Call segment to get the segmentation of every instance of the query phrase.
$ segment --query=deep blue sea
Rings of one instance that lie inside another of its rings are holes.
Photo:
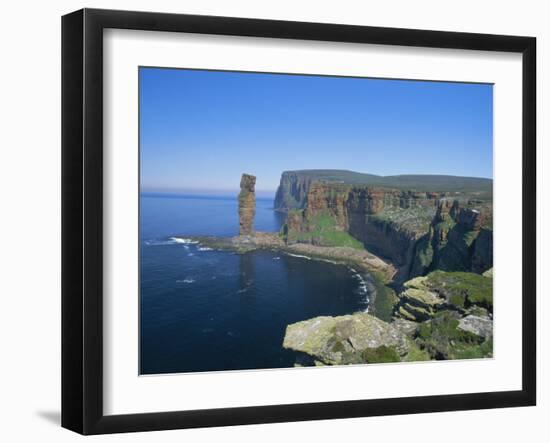
[[[257,251],[239,255],[232,252],[212,250],[185,240],[186,236],[201,235],[234,236],[238,233],[237,199],[233,197],[161,196],[141,195],[140,215],[140,373],[145,374],[293,367],[295,362],[295,354],[281,347],[287,324],[321,315],[340,315],[366,310],[368,302],[364,282],[359,274],[349,267],[270,251]],[[273,211],[273,199],[257,199],[256,230],[279,231],[284,216]]]

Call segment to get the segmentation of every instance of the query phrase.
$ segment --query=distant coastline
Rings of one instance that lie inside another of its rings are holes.
[[[218,191],[210,193],[211,192],[189,191],[176,191],[172,192],[164,191],[140,191],[140,197],[161,198],[178,198],[201,199],[231,200],[235,200],[239,192],[238,190],[234,191],[226,191],[222,192]],[[269,200],[273,201],[277,191],[257,191],[257,200]]]

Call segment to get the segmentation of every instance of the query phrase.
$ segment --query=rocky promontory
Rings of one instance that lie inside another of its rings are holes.
[[[333,365],[363,363],[373,363],[406,360],[411,352],[418,354],[419,350],[406,335],[389,323],[383,321],[367,313],[357,313],[357,314],[334,317],[318,317],[289,325],[284,338],[283,347],[294,350],[311,358],[314,365]],[[302,357],[301,361],[305,363],[306,359]]]

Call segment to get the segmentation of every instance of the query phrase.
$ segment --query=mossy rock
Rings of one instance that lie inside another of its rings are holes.
[[[376,348],[368,348],[363,351],[361,356],[363,360],[367,363],[385,363],[396,362],[401,361],[400,357],[398,353],[395,349],[396,348],[388,347],[384,345]]]
[[[397,312],[399,315],[401,317],[408,320],[413,321],[417,321],[417,318],[410,312],[406,309],[405,309],[403,305],[401,306],[399,306]]]
[[[421,322],[430,319],[434,314],[432,310],[410,304],[411,303],[404,303],[400,308],[399,312],[403,313],[404,310],[413,317],[415,321]]]
[[[356,313],[356,314],[334,317],[318,317],[289,325],[286,331],[283,343],[284,348],[307,354],[316,360],[328,365],[364,363],[369,361],[364,359],[366,355],[370,355],[371,360],[381,361],[385,359],[389,361],[394,358],[393,352],[382,349],[371,354],[371,350],[382,347],[391,348],[398,356],[398,360],[407,355],[409,348],[409,341],[403,333],[391,325],[367,313]]]
[[[450,303],[459,307],[468,307],[473,304],[481,306],[492,312],[493,304],[493,289],[492,280],[481,275],[468,272],[453,272],[435,271],[427,275],[426,285],[443,297]]]
[[[492,338],[491,338],[477,345],[465,345],[460,343],[454,347],[454,353],[453,358],[458,359],[468,359],[493,358],[493,342]]]
[[[420,348],[417,343],[412,340],[410,340],[409,352],[403,361],[411,362],[422,361],[428,361],[432,359],[428,351]]]
[[[460,321],[456,313],[449,311],[442,311],[432,320],[422,323],[419,327],[416,342],[420,347],[429,353],[432,358],[439,359],[484,358],[492,356],[492,337],[485,338],[460,327]]]
[[[438,296],[438,294],[433,291],[413,288],[409,288],[400,294],[401,297],[405,299],[410,303],[426,308],[426,309],[431,308],[444,303],[444,299]]]

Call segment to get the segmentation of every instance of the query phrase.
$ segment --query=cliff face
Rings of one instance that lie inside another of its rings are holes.
[[[483,178],[450,176],[442,175],[409,175],[381,176],[356,172],[347,170],[300,170],[283,172],[275,199],[275,209],[285,212],[291,209],[301,209],[305,207],[306,199],[311,183],[317,182],[355,186],[368,186],[372,188],[381,188],[398,190],[404,193],[403,197],[413,199],[418,198],[422,199],[425,194],[429,194],[435,191],[440,194],[454,195],[458,193],[466,194],[487,200],[492,198],[492,180]]]
[[[252,175],[244,174],[243,173],[240,184],[240,193],[238,197],[239,206],[238,209],[239,215],[240,235],[249,235],[253,234],[254,230],[255,204],[255,187],[256,177]]]
[[[492,242],[493,232],[486,220],[490,215],[491,209],[488,205],[480,209],[470,208],[471,202],[461,205],[457,202],[441,201],[438,205],[436,213],[428,231],[417,243],[409,274],[412,277],[425,274],[430,271],[437,269],[447,271],[470,271],[481,273],[492,267],[493,246]]]
[[[328,246],[340,245],[365,247],[377,255],[390,259],[399,270],[396,279],[402,280],[435,270],[483,272],[492,266],[492,230],[486,226],[490,205],[474,204],[469,200],[450,200],[445,192],[423,192],[376,187],[313,181],[308,184],[305,196],[298,199],[278,194],[279,202],[292,202],[295,208],[289,207],[284,233],[288,242],[302,242]],[[306,182],[290,175],[283,180],[289,184],[288,188],[282,186],[278,189],[299,189],[302,193]]]
[[[310,177],[291,171],[282,174],[279,186],[276,193],[274,204],[274,209],[281,211],[287,211],[291,209],[302,209],[305,205],[307,194],[312,180]]]

